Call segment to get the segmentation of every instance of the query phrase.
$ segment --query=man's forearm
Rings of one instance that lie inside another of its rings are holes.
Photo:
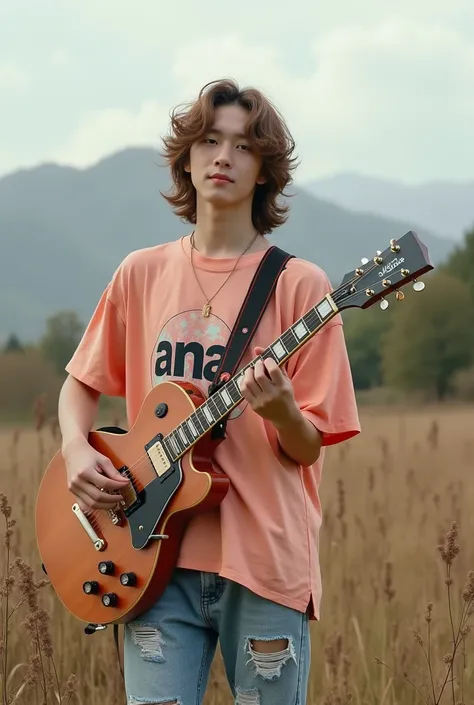
[[[322,442],[322,438],[321,434],[311,422],[306,418],[297,406],[288,418],[288,419],[281,423],[274,423],[277,430],[278,440],[281,447],[286,454],[296,462],[306,467],[311,465],[317,461],[320,454]]]
[[[99,393],[83,384],[74,378],[69,376],[66,380],[61,390],[59,399],[58,410],[58,417],[62,438],[62,450],[64,451],[70,444],[82,439],[87,440],[90,431],[94,422],[97,412],[100,394]]]

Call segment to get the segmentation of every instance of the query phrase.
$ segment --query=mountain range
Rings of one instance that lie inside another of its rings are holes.
[[[13,332],[23,340],[34,341],[42,334],[46,318],[60,310],[75,309],[86,323],[115,268],[130,251],[175,239],[190,232],[191,227],[176,217],[159,192],[169,188],[168,174],[151,148],[131,148],[118,152],[83,170],[54,164],[48,164],[15,172],[0,179],[0,342]],[[291,216],[288,222],[272,234],[271,240],[282,247],[323,267],[336,287],[346,272],[357,267],[362,257],[373,257],[377,249],[384,250],[391,238],[402,236],[407,230],[415,229],[428,247],[434,264],[443,261],[454,247],[454,241],[419,226],[406,212],[390,217],[351,210],[314,195],[308,189],[295,184],[290,191]]]
[[[390,219],[403,217],[413,223],[414,227],[422,227],[430,231],[460,241],[464,232],[474,226],[474,181],[456,182],[437,181],[418,185],[410,185],[384,179],[349,173],[341,173],[329,178],[314,180],[304,184],[305,188],[316,197],[326,200],[344,208],[358,212],[368,212]]]

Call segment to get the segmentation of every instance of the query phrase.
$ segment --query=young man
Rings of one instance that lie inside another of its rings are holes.
[[[268,360],[247,371],[242,388],[243,402],[233,411],[227,424],[227,437],[215,453],[214,462],[230,479],[230,490],[219,508],[192,519],[183,540],[177,568],[164,594],[148,612],[126,626],[124,653],[126,690],[129,704],[201,704],[218,638],[229,683],[237,705],[282,705],[305,704],[310,662],[309,620],[318,619],[321,594],[318,545],[321,511],[318,492],[325,446],[353,437],[360,429],[340,316],[336,316],[281,367]],[[131,426],[149,389],[167,379],[192,381],[207,392],[236,317],[262,255],[270,245],[266,235],[286,220],[287,208],[277,200],[292,177],[294,143],[280,114],[258,90],[242,90],[228,79],[205,86],[194,103],[173,114],[170,133],[164,140],[164,152],[171,168],[174,190],[166,197],[176,213],[194,226],[192,232],[175,241],[130,253],[120,265],[101,298],[76,352],[66,368],[69,374],[60,395],[59,414],[69,486],[84,507],[111,508],[118,497],[107,491],[124,489],[124,481],[108,460],[87,443],[100,394],[125,396]],[[318,266],[295,257],[288,262],[243,362],[248,363],[331,290],[329,280]]]

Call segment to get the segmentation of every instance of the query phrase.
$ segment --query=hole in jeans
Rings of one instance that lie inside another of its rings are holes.
[[[133,643],[141,650],[141,654],[144,660],[155,662],[164,662],[163,650],[164,642],[161,632],[153,625],[133,623],[129,625]],[[167,701],[162,702],[167,703]],[[155,703],[150,704],[155,705]]]
[[[139,698],[135,698],[134,696],[129,696],[128,701],[128,705],[181,705],[181,701],[174,699],[173,701],[165,700],[143,700]]]
[[[284,665],[291,659],[296,663],[296,657],[293,642],[290,638],[284,638],[279,636],[270,639],[266,638],[252,637],[248,637],[245,642],[244,649],[250,656],[247,662],[253,664],[255,675],[259,676],[265,680],[277,680],[281,675],[281,671]]]
[[[235,705],[261,705],[260,693],[257,689],[243,690],[245,689],[236,688],[236,694]]]

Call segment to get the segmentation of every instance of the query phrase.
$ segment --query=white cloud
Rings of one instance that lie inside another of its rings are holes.
[[[170,47],[176,46],[177,38],[182,35],[192,42],[193,38],[211,33],[211,46],[230,31],[258,42],[278,38],[279,44],[284,38],[286,46],[291,41],[306,40],[308,36],[319,37],[343,25],[351,26],[361,23],[368,29],[389,19],[395,21],[405,20],[421,26],[437,22],[444,26],[461,21],[462,28],[468,28],[474,16],[473,0],[399,0],[395,3],[391,0],[333,0],[327,4],[310,0],[292,0],[289,13],[277,4],[264,0],[239,0],[238,4],[226,3],[221,0],[206,0],[198,6],[194,0],[182,0],[178,3],[160,3],[153,0],[100,0],[70,0],[77,14],[90,30],[118,36],[127,46],[154,47],[158,44]],[[215,58],[216,66],[222,58],[217,54]]]
[[[253,73],[253,84],[261,78],[265,78],[267,82],[274,78],[275,71],[279,69],[279,54],[277,48],[267,44],[263,45],[248,44],[242,40],[240,35],[226,35],[219,38],[206,36],[197,41],[187,43],[176,52],[172,67],[173,76],[178,80],[181,88],[192,96],[196,94],[197,88],[208,81],[226,75],[232,76],[244,82],[248,82]]]
[[[9,62],[0,63],[0,89],[3,90],[23,91],[27,89],[30,84],[30,76],[26,71],[17,65]]]
[[[145,103],[135,112],[122,109],[107,109],[94,112],[86,116],[80,126],[67,142],[55,151],[51,158],[63,164],[70,164],[80,167],[86,167],[94,163],[100,158],[128,146],[159,145],[159,138],[166,126],[167,109],[156,102],[150,101]]]
[[[389,174],[404,180],[429,178],[432,173],[451,177],[472,175],[474,148],[471,136],[474,113],[471,91],[474,83],[474,46],[453,30],[438,26],[419,26],[394,21],[372,29],[357,27],[338,29],[313,44],[313,65],[304,77],[295,75],[285,67],[285,54],[270,46],[247,45],[235,35],[212,42],[206,37],[181,49],[173,67],[173,73],[188,98],[205,82],[216,78],[215,55],[219,56],[219,75],[231,75],[244,83],[251,83],[265,90],[281,109],[295,134],[303,160],[299,178],[308,178],[341,170],[357,170],[368,173]]]
[[[54,48],[50,50],[49,60],[52,67],[59,69],[69,69],[74,62],[71,56],[67,51],[62,48]]]
[[[311,96],[302,135],[312,163],[319,164],[319,172],[353,169],[370,173],[390,173],[404,180],[427,178],[432,173],[453,177],[463,170],[465,176],[472,173],[474,150],[471,134],[474,117],[474,106],[471,99],[471,88],[474,83],[474,46],[454,31],[440,27],[421,27],[400,23],[384,24],[373,31],[358,29],[336,31],[314,45],[314,52],[317,69],[305,85],[307,96]]]

